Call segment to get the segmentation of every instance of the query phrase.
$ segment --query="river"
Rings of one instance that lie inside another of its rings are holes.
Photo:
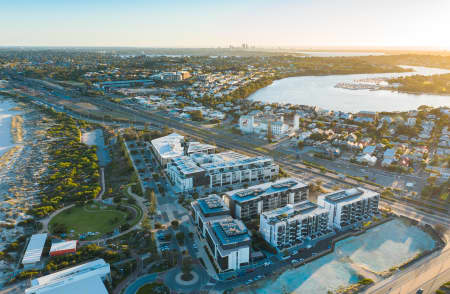
[[[370,78],[409,76],[418,74],[423,75],[428,75],[450,73],[450,70],[434,68],[403,66],[406,68],[412,68],[415,72],[399,73],[365,74],[342,75],[312,76],[291,77],[275,81],[270,85],[257,91],[248,97],[250,100],[267,102],[268,103],[286,103],[315,106],[329,110],[336,110],[348,112],[356,112],[364,110],[369,111],[401,111],[417,109],[419,105],[427,105],[436,107],[443,106],[450,106],[450,96],[445,96],[426,94],[419,95],[413,94],[401,93],[385,90],[352,90],[334,87],[339,83],[349,83],[355,80]]]

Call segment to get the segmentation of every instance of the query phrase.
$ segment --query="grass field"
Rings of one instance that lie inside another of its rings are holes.
[[[169,289],[164,285],[162,283],[154,282],[153,283],[147,284],[142,287],[138,289],[137,294],[147,294],[160,293],[162,294],[169,293]]]
[[[69,233],[73,229],[75,235],[91,232],[98,232],[101,234],[112,231],[121,225],[126,223],[127,213],[107,206],[100,206],[97,204],[92,204],[81,207],[76,206],[62,212],[55,216],[51,221],[49,225],[50,227],[50,231],[52,231],[52,226],[57,223],[66,225]]]

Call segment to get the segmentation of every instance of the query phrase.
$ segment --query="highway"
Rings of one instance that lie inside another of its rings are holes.
[[[376,191],[381,192],[383,189],[377,186],[364,183],[348,178],[342,179],[338,175],[328,172],[323,172],[317,168],[307,166],[297,160],[293,156],[276,151],[266,152],[255,149],[256,145],[249,143],[248,140],[242,141],[243,137],[239,135],[218,133],[198,126],[192,123],[173,119],[167,114],[163,114],[159,112],[144,110],[140,108],[136,109],[131,106],[120,104],[104,99],[96,99],[80,97],[76,100],[92,104],[101,109],[106,113],[110,111],[115,111],[122,114],[125,114],[136,123],[143,125],[149,123],[152,128],[167,126],[183,134],[195,139],[215,144],[219,147],[237,151],[248,155],[257,156],[271,156],[287,174],[297,177],[302,177],[308,179],[321,180],[324,184],[330,187],[335,185],[341,183],[353,186],[361,186]],[[431,223],[442,222],[448,225],[449,215],[435,211],[430,220]],[[415,208],[415,205],[408,203],[407,208],[418,214],[425,214],[424,212]],[[42,98],[32,97],[36,100],[44,102],[48,105],[53,105]],[[37,84],[36,87],[41,86],[33,80],[28,80],[29,85]],[[64,110],[70,115],[77,115],[72,111]],[[68,93],[64,92],[60,94],[69,97]],[[121,124],[121,127],[129,126],[129,124]],[[54,88],[54,92],[61,91]],[[394,203],[386,203],[392,206]],[[101,123],[100,120],[95,122]]]
[[[135,109],[103,99],[88,99],[86,101],[107,112],[112,109],[119,109],[119,113],[125,113],[137,123],[149,123],[156,128],[166,126],[198,140],[215,144],[220,147],[237,151],[248,155],[269,156],[273,157],[283,170],[289,174],[297,177],[300,175],[305,178],[320,179],[325,183],[333,184],[342,183],[353,186],[360,185],[372,190],[381,191],[380,187],[362,183],[348,178],[342,179],[337,175],[329,172],[323,173],[320,169],[308,167],[292,157],[277,151],[267,152],[255,150],[255,146],[246,141],[242,143],[242,137],[231,134],[219,134],[186,122],[174,120],[167,115],[163,116],[159,113]],[[401,294],[414,293],[420,286],[430,293],[449,279],[450,259],[448,247],[444,251],[436,252],[413,265],[407,269],[399,272],[369,288],[365,293],[372,294],[390,293]],[[407,203],[393,202],[382,200],[382,206],[388,206],[397,213],[432,225],[440,223],[450,228],[449,215],[441,212],[427,213],[422,211],[420,207]],[[39,100],[43,98],[34,98]]]

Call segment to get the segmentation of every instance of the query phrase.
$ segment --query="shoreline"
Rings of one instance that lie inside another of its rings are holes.
[[[0,232],[0,238],[6,241],[1,243],[0,250],[2,250],[11,242],[24,233],[24,227],[18,225],[19,223],[34,218],[27,213],[31,207],[39,202],[40,188],[36,184],[38,179],[46,172],[48,164],[46,160],[46,140],[45,135],[46,123],[41,120],[42,114],[34,107],[24,110],[17,101],[8,97],[0,97],[6,100],[11,100],[16,104],[14,110],[22,110],[20,114],[15,115],[11,117],[10,133],[15,145],[8,149],[0,158],[0,222],[5,225]],[[2,265],[2,270],[12,270],[16,267],[16,263],[6,263]]]
[[[252,102],[259,102],[265,104],[287,104],[312,107],[317,106],[326,109],[330,109],[331,97],[335,103],[335,107],[331,110],[355,113],[361,111],[392,112],[414,110],[418,107],[423,104],[429,105],[435,107],[444,107],[449,106],[450,102],[443,100],[450,95],[444,95],[432,93],[412,93],[398,90],[397,88],[389,87],[384,85],[366,84],[362,86],[357,86],[343,77],[355,75],[354,80],[391,80],[395,74],[403,76],[409,76],[412,74],[431,76],[437,74],[440,70],[450,74],[450,69],[419,66],[409,66],[403,71],[389,71],[373,73],[353,73],[323,74],[317,75],[299,74],[274,78],[270,86],[259,89],[244,98]],[[316,87],[309,88],[303,86],[306,81],[298,80],[290,82],[285,80],[296,78],[312,78],[311,83],[317,83]],[[434,96],[432,97],[422,97],[420,100],[436,98],[430,102],[410,100],[409,98],[420,97],[422,96]],[[395,97],[399,99],[397,103],[391,103],[389,108],[385,106],[388,104],[380,104]],[[363,98],[365,99],[359,107],[348,106]],[[334,75],[336,80],[332,81],[317,79],[320,77],[329,77]],[[311,97],[310,92],[318,89],[319,86],[321,90]],[[336,86],[340,84],[351,84],[351,88]],[[406,102],[402,108],[395,107],[400,102]],[[384,91],[390,94],[376,94]],[[356,90],[364,90],[367,91],[362,93]],[[355,90],[346,92],[340,92],[346,90]],[[320,97],[330,97],[327,100]],[[406,95],[414,95],[414,97],[409,97]],[[331,88],[336,90],[332,92]],[[379,101],[378,104],[373,101]]]

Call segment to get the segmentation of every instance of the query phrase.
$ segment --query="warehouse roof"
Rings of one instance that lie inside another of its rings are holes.
[[[22,260],[22,264],[31,264],[36,263],[40,261],[45,242],[47,238],[47,234],[34,234],[36,235],[32,235],[29,242],[26,250]]]

